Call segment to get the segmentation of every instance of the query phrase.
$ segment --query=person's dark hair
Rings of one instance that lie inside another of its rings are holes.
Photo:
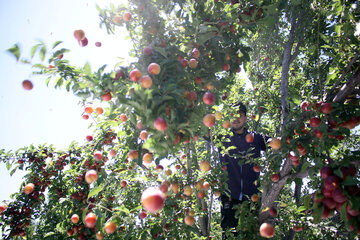
[[[245,105],[241,102],[240,101],[236,103],[232,106],[235,108],[237,108],[238,111],[241,111],[245,113],[246,116],[247,112],[247,109]]]

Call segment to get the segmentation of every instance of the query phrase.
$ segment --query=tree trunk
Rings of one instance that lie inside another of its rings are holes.
[[[302,9],[299,14],[293,14],[291,22],[291,28],[288,41],[285,46],[282,64],[281,87],[280,85],[282,115],[281,132],[282,132],[288,120],[288,108],[287,103],[288,91],[289,71],[291,62],[297,57],[300,41],[296,44],[295,50],[292,55],[292,50],[294,45],[295,39],[297,32],[300,28],[303,20],[304,14],[304,10]],[[292,164],[290,160],[286,159],[284,164],[280,172],[280,179],[277,183],[273,183],[270,189],[264,186],[262,197],[261,208],[259,212],[259,223],[263,222],[270,217],[268,211],[262,211],[266,208],[271,207],[279,195],[282,189],[290,175],[292,168]]]

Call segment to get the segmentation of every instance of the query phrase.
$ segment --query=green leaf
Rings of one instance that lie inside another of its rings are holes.
[[[309,209],[310,207],[310,203],[312,199],[312,196],[310,195],[306,195],[303,200],[305,208]]]
[[[40,45],[41,44],[36,44],[38,45],[33,46],[31,50],[31,58],[33,58],[35,54],[36,51]]]
[[[88,195],[88,199],[93,196],[98,194],[98,193],[102,191],[105,185],[106,184],[101,184],[103,185],[100,185],[94,188],[90,191]]]
[[[44,235],[45,238],[56,234],[55,232],[49,232]]]
[[[85,216],[86,218],[88,208],[85,208],[82,215],[82,220],[84,224],[85,222]]]
[[[342,185],[347,186],[353,186],[359,184],[359,182],[356,178],[349,176],[348,175],[342,183]]]
[[[6,50],[9,52],[13,55],[14,55],[17,61],[19,60],[20,56],[20,49],[18,44],[15,44],[14,46]]]
[[[84,69],[83,69],[85,74],[90,76],[91,74],[91,67],[89,63],[87,61],[84,67]]]
[[[201,34],[198,40],[198,42],[201,46],[202,45],[207,41],[214,37],[214,33],[210,32],[208,32],[204,34]]]
[[[305,162],[302,167],[301,170],[301,172],[307,171],[306,170],[311,164],[309,162]]]
[[[10,177],[11,176],[15,173],[18,168],[18,166],[13,169],[12,170],[10,173]]]
[[[53,49],[57,47],[58,45],[62,43],[62,41],[56,41],[53,45],[52,47]]]
[[[155,47],[155,50],[165,57],[166,58],[167,58],[167,54],[164,48]]]
[[[7,160],[6,165],[7,170],[10,170],[11,166],[12,166],[10,162],[8,161]]]
[[[297,210],[298,214],[300,212],[302,212],[308,209],[304,206],[300,206]]]
[[[40,58],[42,62],[45,58],[45,57],[47,50],[45,45],[44,44],[40,50]]]

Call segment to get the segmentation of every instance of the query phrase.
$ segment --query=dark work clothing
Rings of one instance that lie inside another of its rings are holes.
[[[226,239],[225,233],[226,229],[235,228],[238,224],[238,219],[234,217],[236,210],[233,209],[234,206],[248,200],[254,194],[259,192],[258,188],[259,185],[255,183],[259,176],[259,173],[254,172],[253,168],[254,164],[246,163],[247,158],[251,159],[260,157],[260,152],[266,150],[266,146],[264,136],[253,132],[254,139],[252,143],[246,143],[245,136],[250,133],[245,128],[243,134],[236,134],[234,131],[232,136],[228,135],[220,138],[222,144],[225,148],[225,150],[229,147],[234,146],[234,149],[228,150],[228,154],[221,154],[221,149],[219,149],[220,161],[227,166],[226,170],[228,174],[228,178],[227,182],[231,197],[222,195],[221,199],[222,203],[221,212],[221,226],[224,231],[222,238]],[[238,233],[235,231],[233,236],[237,236]]]
[[[244,201],[233,199],[228,199],[230,198],[222,194],[221,199],[221,204],[222,202],[221,211],[221,227],[224,231],[222,235],[222,239],[226,239],[225,232],[225,230],[231,228],[235,228],[238,224],[238,220],[239,219],[235,218],[235,214],[236,210],[234,209],[234,205],[235,206],[242,203]],[[236,236],[238,234],[235,232],[232,233]]]
[[[258,185],[253,184],[259,178],[259,173],[253,172],[253,164],[245,163],[247,159],[244,157],[248,154],[249,159],[260,157],[260,151],[265,151],[266,148],[265,141],[262,135],[256,133],[252,133],[254,137],[253,143],[246,143],[245,137],[249,132],[245,128],[243,134],[238,134],[234,133],[233,136],[228,135],[220,139],[222,142],[222,144],[226,149],[231,146],[237,147],[228,151],[228,154],[220,154],[221,150],[219,149],[221,163],[225,163],[227,167],[228,179],[228,187],[230,191],[230,195],[232,199],[242,200],[247,195],[250,199],[251,195],[259,192]]]

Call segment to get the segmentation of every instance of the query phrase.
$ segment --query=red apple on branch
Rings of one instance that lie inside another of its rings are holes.
[[[159,131],[165,131],[167,128],[167,123],[165,119],[160,117],[158,117],[154,122],[154,128],[158,130]]]
[[[148,211],[152,213],[156,213],[160,211],[163,207],[165,202],[165,197],[163,193],[158,189],[151,187],[149,187],[143,192],[141,198],[141,202],[144,208]]]

